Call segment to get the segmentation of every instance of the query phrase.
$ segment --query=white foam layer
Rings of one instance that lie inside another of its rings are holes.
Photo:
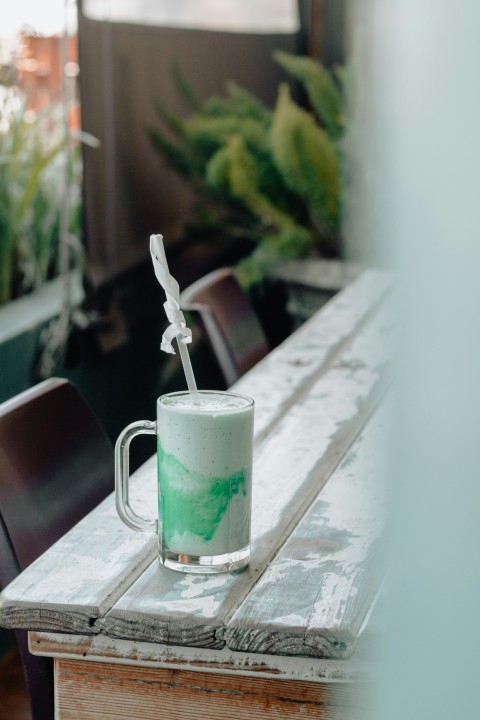
[[[170,396],[166,396],[161,400],[161,404],[169,409],[181,412],[196,413],[208,413],[210,414],[235,412],[245,408],[251,407],[252,401],[248,398],[241,396],[204,391],[200,391],[197,393],[191,393],[177,394]]]

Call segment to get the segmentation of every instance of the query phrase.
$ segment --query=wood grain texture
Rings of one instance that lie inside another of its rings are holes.
[[[345,657],[353,652],[357,636],[377,594],[383,570],[379,551],[385,520],[384,473],[381,467],[381,440],[387,421],[387,411],[383,408],[371,420],[297,527],[229,623],[225,635],[227,646],[234,650],[292,655],[311,655],[317,657]]]
[[[267,567],[273,556],[288,537],[363,427],[384,389],[383,374],[390,349],[383,341],[390,324],[388,314],[382,311],[367,324],[324,374],[309,389],[307,393],[284,417],[254,452],[253,514],[252,519],[252,553],[250,566],[240,574],[210,576],[180,575],[154,562],[97,624],[110,636],[135,640],[218,648],[223,647],[225,626]],[[324,657],[333,649],[326,644],[317,651]],[[288,610],[290,598],[282,593],[282,601]]]
[[[370,270],[364,272],[358,279],[339,293],[283,343],[275,349],[232,387],[234,391],[252,396],[255,400],[255,439],[258,444],[278,421],[297,400],[299,394],[316,381],[343,348],[359,330],[361,326],[384,298],[389,286],[387,277],[379,271]]]
[[[338,291],[351,284],[366,269],[359,264],[340,260],[327,260],[319,258],[312,258],[300,259],[296,258],[291,260],[282,260],[268,271],[268,275],[274,279],[279,279],[288,284],[324,291]]]
[[[121,523],[116,514],[113,494],[12,583],[0,596],[0,623],[6,627],[86,633],[97,633],[102,628],[96,623],[153,560],[156,554],[156,537],[132,532]],[[358,330],[358,324],[364,321],[385,294],[388,283],[384,275],[376,271],[367,271],[350,286],[340,293],[323,309],[236,385],[235,389],[253,396],[256,402],[255,436],[257,444],[271,431],[302,393],[315,383],[328,368],[338,352]],[[147,515],[156,507],[156,458],[151,458],[132,478],[132,503],[139,513]],[[210,608],[210,616],[218,606],[215,587],[205,581],[200,588],[196,580],[181,589],[183,596],[181,615],[202,604],[204,610]],[[163,596],[170,597],[172,582],[163,572],[159,587],[156,562],[146,575],[147,584],[154,577],[152,590],[155,598]],[[165,626],[160,616],[156,616],[151,631],[145,627],[145,638],[168,637],[170,642],[178,641],[171,625]],[[183,641],[191,642],[192,635],[198,637],[201,631],[193,618],[193,629],[183,628]],[[283,430],[284,436],[301,429],[301,421],[294,417]],[[211,643],[218,643],[214,637],[217,627],[205,629]],[[330,378],[324,391],[332,398],[324,404],[329,407],[333,401]],[[259,536],[257,544],[271,542],[274,538],[264,533]],[[252,572],[250,582],[254,582],[262,570],[258,568]],[[340,453],[342,446],[331,443],[331,452]],[[167,610],[175,615],[175,607],[170,603]],[[257,484],[257,496],[261,498],[261,484]],[[279,465],[271,471],[277,473],[284,469]],[[347,401],[336,393],[338,403]],[[324,464],[323,481],[328,464]]]
[[[44,629],[91,633],[99,632],[94,623],[95,619],[105,613],[152,560],[156,553],[156,538],[131,532],[118,518],[114,504],[113,496],[110,496],[20,575],[0,595],[0,621],[3,627],[34,629]],[[150,461],[138,474],[133,492],[135,505],[146,506],[155,492],[154,464]]]
[[[290,597],[279,588],[273,615],[276,625],[268,628],[269,640],[258,641],[264,629],[254,625],[248,628],[233,624],[229,635],[229,623],[241,621],[240,607],[247,611],[248,596],[358,436],[385,390],[390,349],[385,339],[391,323],[386,311],[373,309],[383,295],[387,281],[368,272],[342,294],[265,361],[243,379],[235,388],[255,397],[260,417],[255,433],[252,539],[251,565],[242,573],[215,576],[183,575],[166,569],[156,560],[156,537],[132,532],[125,527],[117,517],[111,496],[3,592],[0,607],[0,622],[11,627],[106,636],[114,643],[128,643],[123,650],[134,654],[140,644],[157,643],[220,652],[227,639],[232,646],[227,652],[240,652],[242,647],[262,653],[289,652],[334,657],[348,651],[358,631],[358,615],[350,611],[350,627],[333,626],[328,615],[334,605],[325,582],[325,593],[314,589],[320,558],[312,558],[317,565],[310,581],[311,612],[304,624],[304,642],[300,648],[297,631],[284,618],[300,616],[295,583],[291,584]],[[147,516],[156,505],[156,474],[154,457],[137,472],[132,483],[132,501],[140,513]],[[362,586],[361,570],[352,579],[351,591],[358,593],[357,608],[361,607],[359,590]],[[322,531],[322,516],[313,514],[309,527]],[[291,572],[296,572],[295,560],[303,560],[289,548]],[[305,554],[307,537],[303,538],[300,549]],[[283,615],[278,610],[278,603],[283,603]]]
[[[55,660],[56,704],[56,720],[125,720],[192,719],[224,720],[228,717],[236,720],[304,718],[353,720],[358,711],[359,693],[355,686],[330,685],[300,681],[253,679],[213,673],[193,672],[156,668],[145,668],[67,660]]]
[[[253,677],[273,678],[328,683],[355,683],[364,685],[375,672],[375,662],[370,650],[368,658],[355,656],[344,660],[307,657],[270,655],[237,651],[233,651],[226,647],[218,649],[177,646],[113,638],[103,634],[91,635],[78,635],[38,632],[29,632],[29,649],[34,654],[69,659],[92,660],[115,663],[128,663],[132,666],[155,667],[197,671],[201,670]]]

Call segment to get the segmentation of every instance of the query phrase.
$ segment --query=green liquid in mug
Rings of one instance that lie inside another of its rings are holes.
[[[175,553],[183,553],[194,556],[212,556],[235,552],[248,546],[250,538],[251,472],[253,430],[253,405],[240,396],[223,396],[213,393],[202,393],[196,396],[187,393],[164,397],[159,404],[158,421],[158,456],[160,485],[159,504],[164,546]]]

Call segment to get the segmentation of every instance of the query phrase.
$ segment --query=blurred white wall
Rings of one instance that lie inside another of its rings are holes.
[[[391,571],[386,594],[387,625],[380,674],[367,718],[378,720],[467,720],[480,717],[479,671],[480,625],[480,284],[480,82],[480,3],[472,0],[373,0],[355,5],[354,12],[363,34],[366,97],[368,133],[358,153],[365,176],[358,226],[370,234],[364,244],[388,260],[394,275],[398,352],[390,473],[392,522]]]

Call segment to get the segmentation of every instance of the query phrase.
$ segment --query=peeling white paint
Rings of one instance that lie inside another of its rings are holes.
[[[218,673],[237,674],[255,677],[329,682],[360,682],[376,672],[376,665],[370,662],[353,658],[346,660],[319,659],[308,657],[294,657],[232,651],[226,648],[220,650],[166,645],[111,638],[105,635],[85,636],[43,633],[33,633],[31,640],[31,649],[36,654],[66,658],[109,662],[150,667],[166,667],[174,669],[198,671],[205,672],[205,667],[209,665],[209,672]]]
[[[191,614],[195,616],[199,616],[206,619],[215,617],[224,599],[220,596],[210,595],[208,596],[191,597],[189,598],[181,597],[177,599],[169,599],[165,602],[159,598],[155,602],[157,610],[162,610],[166,612],[175,614],[177,610],[183,615],[187,615]]]
[[[378,444],[387,410],[383,407],[373,418],[311,507],[230,622],[225,635],[227,644],[231,649],[240,650],[270,648],[279,634],[278,644],[281,648],[282,629],[288,627],[301,637],[302,629],[309,643],[318,642],[320,649],[322,637],[338,644],[329,652],[342,654],[360,631],[365,617],[377,594],[376,582],[368,585],[372,552],[385,524],[383,476],[379,463]],[[361,593],[357,582],[363,583]]]
[[[156,561],[143,571],[156,554],[156,537],[125,529],[115,512],[113,498],[109,498],[63,540],[2,593],[0,609],[25,608],[26,601],[36,608],[54,609],[59,624],[70,607],[101,608],[102,615],[99,625],[104,633],[125,623],[134,637],[136,623],[145,637],[148,627],[168,623],[180,638],[183,625],[216,628],[221,632],[241,605],[232,625],[253,604],[257,593],[267,582],[277,595],[266,614],[265,627],[310,627],[317,624],[317,617],[333,625],[346,603],[345,589],[332,568],[335,563],[347,574],[354,574],[358,565],[368,557],[373,536],[366,537],[357,512],[372,497],[359,486],[351,466],[355,458],[339,474],[344,493],[340,496],[330,480],[318,497],[319,511],[308,519],[320,545],[314,549],[310,543],[290,549],[288,541],[271,565],[272,558],[288,537],[331,474],[339,458],[348,449],[366,419],[381,382],[382,367],[388,356],[376,343],[387,327],[384,315],[373,316],[357,333],[356,329],[385,291],[386,281],[374,273],[367,273],[319,312],[293,336],[233,387],[254,397],[256,406],[251,568],[237,575],[193,576],[168,571]],[[145,517],[156,511],[156,461],[153,456],[132,478],[132,502]],[[321,548],[322,539],[341,533],[348,527],[346,546],[337,547],[333,541]],[[359,591],[353,585],[349,598],[354,599]],[[256,622],[261,623],[261,613],[256,606]],[[378,535],[382,527],[372,525]],[[128,648],[138,647],[131,639]]]
[[[184,579],[178,584],[181,598],[192,598],[199,597],[213,589],[223,588],[230,581],[228,575],[222,574],[224,575],[204,576],[200,576],[186,575]]]
[[[275,618],[275,623],[279,625],[288,625],[289,627],[298,628],[303,626],[304,622],[304,616],[297,614],[291,613],[291,614]]]

